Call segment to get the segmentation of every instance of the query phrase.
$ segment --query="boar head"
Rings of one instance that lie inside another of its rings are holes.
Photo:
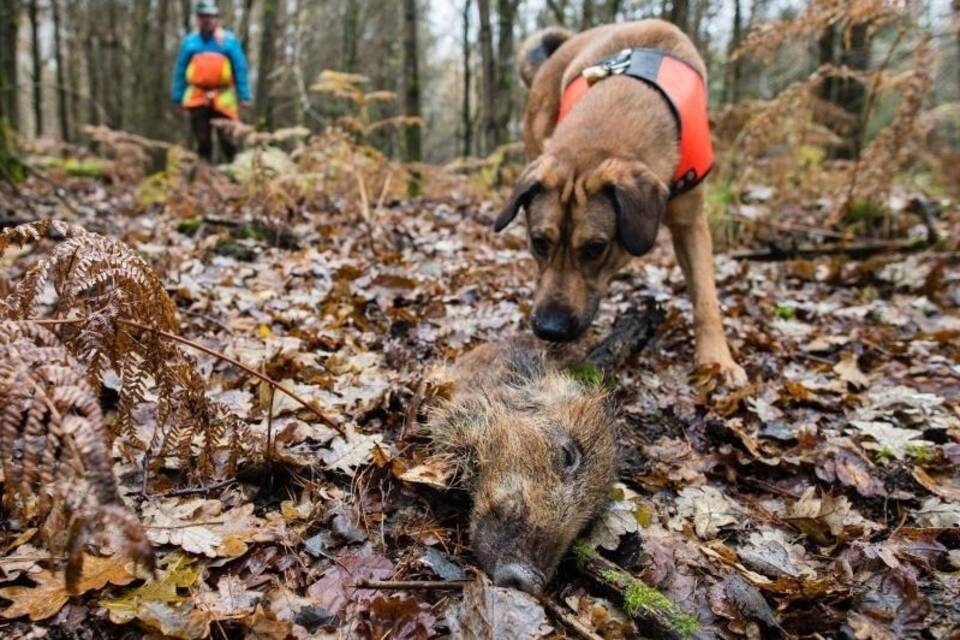
[[[562,372],[544,370],[542,360],[527,353],[507,353],[498,358],[507,362],[505,368],[482,358],[480,370],[471,375],[468,367],[459,367],[453,400],[434,414],[431,424],[435,441],[462,461],[465,480],[474,498],[469,528],[476,558],[498,586],[507,586],[538,594],[552,577],[561,558],[584,527],[605,508],[617,468],[614,425],[609,398],[597,388],[587,388]]]

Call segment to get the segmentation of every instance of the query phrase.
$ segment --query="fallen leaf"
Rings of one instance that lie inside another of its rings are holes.
[[[942,502],[939,498],[933,497],[924,500],[920,508],[914,511],[914,517],[920,526],[937,528],[960,527],[960,504],[953,502]]]
[[[247,503],[224,512],[222,501],[197,498],[181,501],[175,498],[159,503],[149,503],[143,509],[143,519],[149,539],[156,545],[172,544],[192,553],[213,557],[239,557],[246,553],[249,542],[264,542],[274,539],[276,524],[253,515],[254,503]]]
[[[357,467],[371,461],[373,449],[382,441],[382,434],[365,434],[350,430],[347,434],[347,438],[338,437],[331,441],[328,449],[321,452],[321,457],[327,468],[341,471],[348,475],[353,475]]]
[[[629,533],[635,533],[638,529],[639,524],[638,509],[638,501],[639,495],[621,483],[615,483],[611,493],[611,500],[608,504],[606,509],[595,522],[590,532],[583,541],[592,548],[602,547],[608,550],[614,550],[619,546],[621,537]]]
[[[456,468],[447,458],[440,456],[433,456],[414,466],[401,472],[398,477],[407,482],[427,485],[440,489],[448,489],[450,478],[454,475]]]
[[[861,441],[861,446],[866,449],[876,451],[885,456],[891,456],[898,460],[903,460],[909,452],[921,447],[933,446],[932,442],[921,439],[922,433],[912,429],[906,429],[895,427],[885,422],[873,421],[853,420],[849,424],[861,433],[873,439],[873,441]]]
[[[695,533],[701,539],[708,539],[716,537],[721,528],[738,523],[739,508],[719,490],[711,486],[688,487],[681,491],[675,503],[677,514],[668,525],[675,530],[682,530],[687,521],[692,521]]]
[[[471,585],[464,589],[462,602],[447,611],[446,621],[453,637],[468,640],[532,640],[544,637],[553,631],[539,602],[533,596],[517,590],[495,587],[481,573]]]
[[[393,574],[394,566],[391,561],[373,551],[372,545],[367,543],[360,549],[340,555],[335,564],[330,567],[307,589],[307,593],[319,606],[335,615],[339,614],[351,601],[367,602],[378,595],[376,591],[364,589],[357,589],[354,585],[359,580],[381,580],[389,578]]]
[[[863,389],[869,386],[871,380],[859,367],[856,355],[851,352],[844,352],[839,362],[833,367],[833,371],[837,373],[841,379],[857,388]]]
[[[13,586],[0,589],[0,597],[12,601],[11,605],[0,612],[0,616],[10,619],[25,616],[34,621],[46,619],[54,615],[64,606],[71,596],[66,589],[64,572],[45,570],[28,575],[36,586]],[[130,564],[112,557],[104,557],[84,555],[82,573],[76,587],[77,595],[102,588],[108,584],[127,585],[137,577],[132,573]]]

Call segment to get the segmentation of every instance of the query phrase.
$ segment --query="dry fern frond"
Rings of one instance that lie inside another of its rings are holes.
[[[153,551],[139,521],[123,505],[112,470],[109,435],[92,389],[81,373],[83,367],[63,347],[53,333],[30,322],[0,320],[0,460],[4,473],[3,507],[28,522],[50,516],[56,505],[71,522],[65,544],[68,551],[67,586],[71,591],[81,574],[84,547],[112,524],[123,534],[123,553],[152,571],[154,567]],[[48,539],[47,544],[53,551],[64,548],[60,540]]]
[[[198,371],[194,360],[163,336],[176,334],[178,326],[176,309],[159,278],[143,260],[120,242],[59,222],[44,221],[0,231],[0,251],[11,243],[35,243],[52,231],[64,239],[25,273],[7,300],[5,316],[13,320],[37,319],[38,298],[49,281],[58,295],[54,308],[59,336],[67,350],[85,366],[89,384],[99,391],[105,372],[110,368],[120,376],[118,415],[111,435],[123,437],[136,448],[165,455],[176,454],[186,465],[193,461],[195,447],[199,447],[199,463],[193,466],[202,475],[212,474],[218,454],[226,448],[234,461],[250,443],[236,439],[239,420],[228,418],[225,410],[206,399],[206,383]],[[139,438],[133,416],[151,386],[160,398],[157,408],[157,428],[151,439],[156,448],[150,447]]]
[[[782,44],[793,39],[818,35],[832,25],[840,25],[845,42],[849,42],[854,25],[869,24],[871,33],[906,13],[910,9],[908,0],[811,0],[803,13],[794,19],[769,21],[755,27],[747,35],[743,42],[731,55],[731,62],[748,55],[767,62]]]
[[[870,143],[850,172],[849,185],[845,208],[858,201],[880,201],[890,190],[894,176],[921,153],[930,124],[929,120],[921,117],[925,100],[933,88],[934,53],[930,43],[930,34],[925,34],[915,46],[913,69],[900,75],[888,85],[888,89],[900,91],[900,101],[894,118]]]

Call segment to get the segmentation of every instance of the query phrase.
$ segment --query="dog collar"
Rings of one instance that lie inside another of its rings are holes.
[[[557,124],[561,122],[597,81],[610,76],[623,75],[641,80],[658,90],[665,99],[675,120],[679,134],[680,160],[670,184],[670,197],[675,196],[690,190],[704,179],[713,166],[714,154],[707,113],[707,92],[703,77],[689,64],[662,50],[644,48],[626,49],[585,70],[564,89]]]

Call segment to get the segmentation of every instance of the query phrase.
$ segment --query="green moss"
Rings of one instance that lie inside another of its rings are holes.
[[[569,368],[568,371],[573,378],[582,384],[589,387],[599,387],[603,385],[604,376],[600,368],[588,362],[583,362]]]
[[[700,628],[698,620],[681,609],[662,593],[658,590],[630,576],[615,570],[607,570],[601,576],[609,582],[625,590],[623,605],[625,612],[632,617],[645,612],[657,612],[667,620],[675,631],[683,637],[692,637]]]
[[[140,207],[145,208],[152,205],[165,203],[168,193],[169,177],[163,172],[159,172],[146,177],[138,186],[136,198],[136,204]]]
[[[783,303],[779,303],[776,307],[775,312],[778,318],[786,320],[794,319],[796,315],[796,308],[792,305]]]
[[[193,217],[195,218],[185,219],[178,223],[177,227],[177,231],[185,235],[190,236],[195,235],[202,223],[202,217]]]
[[[893,452],[890,448],[884,446],[875,452],[875,457],[876,461],[880,462],[884,462],[894,460],[895,456]]]
[[[95,178],[103,176],[105,172],[105,165],[101,161],[94,159],[86,160],[82,160],[75,158],[69,158],[64,163],[64,169],[69,175],[77,177],[86,177]]]
[[[916,444],[906,444],[906,451],[914,460],[917,464],[924,465],[932,463],[933,453],[931,445],[920,443]]]
[[[37,163],[41,168],[62,170],[71,176],[96,178],[104,176],[106,166],[103,161],[96,159],[88,159],[84,160],[73,157],[64,159],[57,157],[50,156],[39,159]]]
[[[231,232],[232,236],[239,239],[252,240],[265,240],[261,227],[253,223],[248,223],[238,227]]]
[[[576,542],[573,547],[572,551],[576,560],[577,564],[581,566],[590,560],[596,557],[597,553],[589,544],[582,540]]]

